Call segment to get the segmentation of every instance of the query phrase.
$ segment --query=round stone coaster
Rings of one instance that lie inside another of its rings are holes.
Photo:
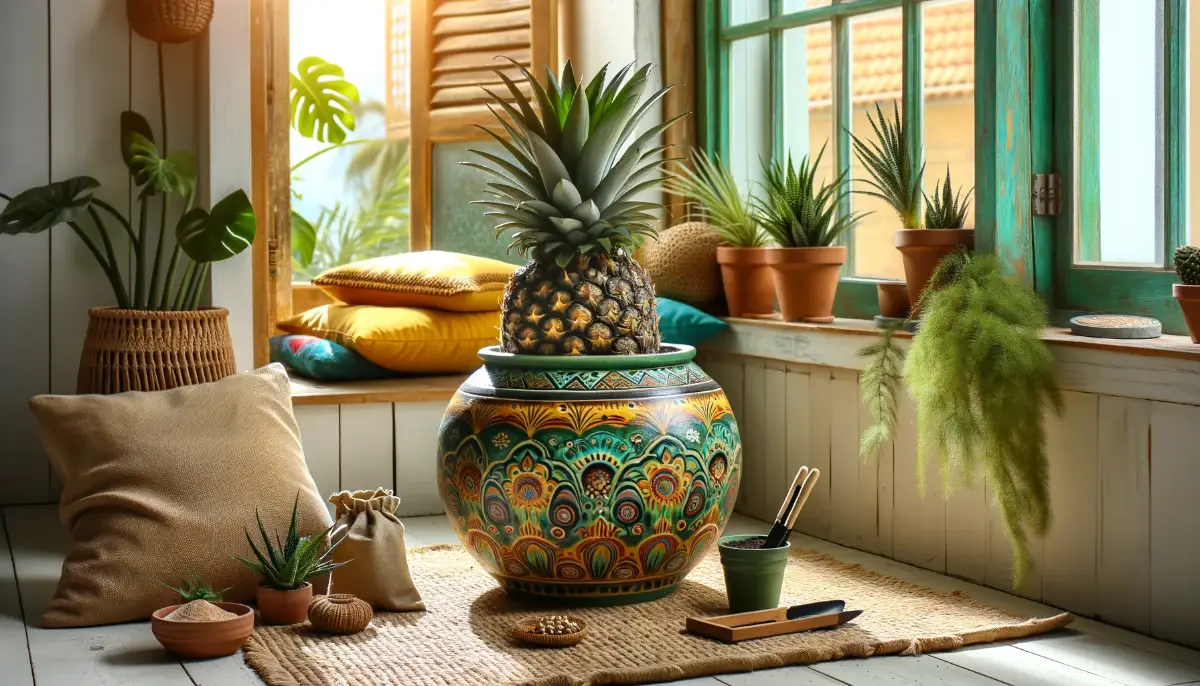
[[[911,333],[915,333],[918,325],[918,320],[907,320],[903,318],[899,318],[885,317],[881,315],[875,315],[874,320],[875,326],[880,329],[884,329],[901,325],[903,329]]]
[[[1153,318],[1131,315],[1092,314],[1073,317],[1070,321],[1072,334],[1097,338],[1120,339],[1143,339],[1156,338],[1162,335],[1161,322]]]

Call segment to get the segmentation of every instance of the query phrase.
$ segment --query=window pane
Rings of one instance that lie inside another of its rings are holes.
[[[1186,188],[1188,227],[1187,242],[1192,245],[1200,245],[1200,198],[1193,200],[1193,196],[1200,192],[1200,82],[1200,48],[1192,48],[1192,40],[1200,40],[1200,7],[1189,8],[1187,34],[1188,53],[1186,58],[1187,86],[1186,104],[1187,108],[1187,173]]]
[[[407,127],[407,85],[389,77],[389,66],[407,65],[407,56],[395,54],[398,49],[407,49],[407,26],[406,15],[388,14],[388,4],[407,5],[397,0],[364,0],[340,4],[338,12],[330,12],[328,0],[294,0],[290,3],[289,50],[292,73],[301,59],[314,56],[343,67],[345,78],[357,87],[360,97],[355,129],[347,134],[346,141],[370,141],[329,150],[331,144],[303,137],[293,128],[290,137],[290,158],[293,166],[320,152],[292,172],[292,208],[316,229],[316,245],[310,265],[293,259],[293,281],[305,282],[324,269],[349,262],[407,250],[409,233],[409,177]]]
[[[853,112],[851,130],[865,140],[874,140],[875,136],[867,119],[868,110],[874,117],[876,101],[880,103],[887,116],[891,116],[892,102],[900,102],[903,75],[902,54],[902,12],[897,9],[863,15],[851,20],[850,29],[851,51],[851,85]],[[854,261],[851,272],[856,276],[875,278],[903,279],[903,269],[899,254],[894,245],[894,233],[901,226],[896,214],[884,201],[856,192],[852,197],[853,210],[871,212],[854,227]],[[851,174],[856,191],[870,189],[861,179],[869,178],[864,167],[852,155]]]
[[[1077,92],[1076,199],[1076,262],[1153,266],[1161,264],[1163,249],[1163,86],[1162,1],[1097,0],[1081,3],[1076,48]]]
[[[488,210],[468,201],[486,197],[487,183],[495,181],[494,177],[480,170],[462,165],[463,161],[478,161],[478,157],[469,149],[477,149],[511,160],[510,156],[498,142],[473,140],[458,142],[439,142],[432,145],[431,214],[432,226],[437,228],[431,234],[432,249],[480,255],[518,264],[527,262],[515,252],[507,253],[507,233],[497,238],[495,233],[496,218],[484,216]]]
[[[731,0],[729,4],[729,24],[734,25],[765,19],[769,17],[769,0]]]
[[[816,176],[819,182],[828,183],[834,178],[834,151],[832,109],[831,29],[829,22],[787,30],[782,33],[783,67],[783,151],[796,165],[805,154],[814,157],[825,148]]]
[[[974,0],[953,0],[948,2],[931,2],[923,6],[923,20],[924,36],[923,51],[924,134],[926,169],[923,185],[926,194],[933,194],[936,183],[943,183],[949,166],[954,191],[961,189],[964,196],[974,185]],[[975,206],[973,192],[966,223],[967,228],[974,226]]]
[[[729,162],[730,168],[743,192],[751,190],[757,192],[762,173],[760,160],[771,158],[770,67],[769,40],[767,34],[733,42],[731,46],[729,100],[730,117],[729,134]]]

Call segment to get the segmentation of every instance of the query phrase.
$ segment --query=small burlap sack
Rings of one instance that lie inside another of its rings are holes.
[[[398,611],[421,611],[425,607],[409,573],[404,542],[404,526],[395,513],[401,500],[389,490],[377,489],[372,491],[340,492],[328,498],[336,507],[333,538],[340,542],[333,552],[333,560],[347,563],[333,572],[332,586],[335,593],[352,594],[369,603],[376,609]]]

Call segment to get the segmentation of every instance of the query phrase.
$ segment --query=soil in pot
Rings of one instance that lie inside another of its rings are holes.
[[[881,316],[894,319],[902,319],[908,316],[910,305],[907,284],[902,282],[882,282],[877,285],[878,302]]]
[[[911,316],[915,318],[919,313],[918,303],[921,295],[941,260],[961,246],[974,250],[974,229],[905,229],[896,232],[896,247],[901,252],[909,300],[911,305]]]
[[[782,319],[791,322],[800,321],[822,323],[833,322],[833,306],[840,275],[840,269],[847,256],[847,249],[844,245],[806,248],[767,248],[767,261],[772,271]]]
[[[219,657],[234,654],[246,641],[254,629],[254,613],[251,607],[235,603],[195,601],[184,605],[174,605],[162,608],[153,613],[151,619],[152,633],[168,652],[187,658],[202,659]]]
[[[313,589],[311,584],[306,583],[301,588],[292,590],[280,590],[259,585],[256,590],[257,607],[265,624],[287,625],[305,622],[308,617],[308,608],[313,598]]]
[[[763,537],[759,535],[740,535],[721,538],[718,546],[724,577],[730,612],[737,613],[778,608],[788,557],[790,553],[790,542],[779,548],[761,548]]]
[[[1193,343],[1200,343],[1200,285],[1173,284],[1173,294],[1179,303]]]
[[[720,267],[723,287],[730,316],[737,317],[759,317],[773,315],[776,295],[775,286],[771,271],[766,261],[767,248],[735,248],[723,246],[717,248],[717,260]]]

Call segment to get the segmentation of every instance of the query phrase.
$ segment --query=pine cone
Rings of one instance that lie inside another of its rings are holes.
[[[1174,258],[1177,273],[1184,284],[1191,285],[1200,285],[1200,248],[1193,246],[1181,246],[1176,249]]]

